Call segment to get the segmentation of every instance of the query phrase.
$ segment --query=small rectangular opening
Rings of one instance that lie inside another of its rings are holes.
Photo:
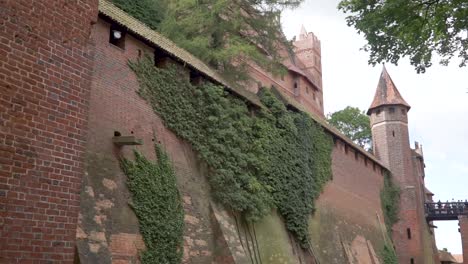
[[[197,86],[202,84],[203,82],[203,78],[199,73],[194,70],[191,70],[190,73],[190,83],[193,85]]]
[[[407,236],[410,241],[411,238],[411,229],[409,228],[407,228]]]
[[[348,147],[345,143],[345,147],[344,145],[345,149],[345,154],[348,154]]]
[[[358,160],[359,156],[358,152],[359,151],[355,150],[355,160]]]
[[[126,30],[122,27],[119,26],[115,24],[112,24],[110,27],[109,42],[110,43],[122,49],[125,49],[125,42]]]
[[[414,258],[411,258],[410,260],[410,264],[414,264],[415,262],[414,263]]]

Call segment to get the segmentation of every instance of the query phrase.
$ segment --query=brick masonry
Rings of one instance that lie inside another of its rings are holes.
[[[468,264],[468,216],[462,216],[460,217],[459,218],[459,222],[461,238],[462,243],[463,257],[463,264]]]
[[[0,183],[0,263],[69,263],[73,261],[76,227],[79,208],[79,196],[84,168],[84,157],[91,78],[93,45],[89,41],[91,26],[97,19],[97,0],[82,0],[78,1],[60,0],[1,0],[0,5]]]
[[[393,237],[399,261],[399,263],[411,263],[411,259],[415,263],[433,263],[435,246],[433,246],[433,236],[431,237],[430,230],[425,220],[423,205],[425,201],[424,184],[424,173],[422,157],[415,151],[410,148],[408,128],[407,107],[403,105],[394,105],[388,106],[384,105],[370,111],[372,133],[375,155],[385,164],[390,168],[392,175],[396,182],[400,187],[401,193],[399,209],[399,221],[393,226]]]
[[[154,159],[153,142],[158,141],[163,145],[174,163],[184,204],[186,228],[184,235],[184,252],[183,263],[239,263],[235,260],[247,258],[255,246],[263,250],[258,255],[279,262],[288,259],[293,263],[299,263],[310,257],[307,252],[301,251],[281,225],[281,219],[274,213],[259,226],[237,225],[235,216],[213,206],[206,177],[206,169],[188,144],[169,131],[147,103],[137,95],[138,83],[127,63],[145,54],[153,54],[153,48],[127,33],[124,50],[109,43],[110,22],[102,18],[97,19],[97,1],[52,1],[0,0],[2,6],[0,32],[0,72],[1,89],[0,102],[0,236],[0,263],[72,263],[76,245],[81,263],[135,263],[144,245],[138,227],[138,221],[128,205],[129,197],[125,177],[119,168],[118,157],[131,157],[132,147],[117,147],[111,143],[115,132],[143,139],[144,144],[135,148],[149,158]],[[382,247],[385,235],[380,200],[380,191],[383,183],[382,168],[338,139],[333,150],[333,178],[325,188],[317,203],[317,212],[311,220],[312,246],[323,263],[340,264],[352,256],[355,262],[370,260],[378,264],[374,256]],[[394,171],[400,181],[417,186],[406,193],[404,216],[416,231],[422,217],[413,202],[420,192],[418,183],[404,176],[413,171],[411,151],[399,157],[396,151],[406,151],[407,127],[398,125],[377,131],[374,135],[382,145],[376,149],[383,161],[401,168]],[[304,65],[320,87],[316,98],[307,93],[308,82],[299,80],[299,97],[293,89],[294,75],[285,75],[284,80],[256,70],[253,76],[265,84],[281,84],[284,90],[306,106],[309,111],[323,116],[321,85],[320,43],[310,32],[296,48],[302,52],[305,60],[312,55],[313,61]],[[260,242],[248,244],[247,232],[257,229]],[[391,131],[397,132],[400,142],[392,141]],[[413,252],[420,250],[408,244]]]

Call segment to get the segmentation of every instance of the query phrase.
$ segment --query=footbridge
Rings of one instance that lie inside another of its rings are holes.
[[[428,222],[432,221],[449,220],[459,220],[459,231],[461,235],[463,255],[463,264],[468,264],[468,202],[466,199],[465,201],[453,202],[425,202],[425,217]]]
[[[452,202],[437,202],[425,202],[425,214],[427,221],[451,220],[458,220],[460,216],[468,216],[468,201]]]

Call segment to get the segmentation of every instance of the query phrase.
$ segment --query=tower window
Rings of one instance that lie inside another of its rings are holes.
[[[395,131],[392,131],[392,136],[395,137]]]
[[[306,87],[306,92],[308,95],[309,91],[309,87]]]
[[[406,115],[406,110],[405,109],[401,109],[401,111],[402,115]]]
[[[345,143],[345,154],[348,154],[348,147]]]
[[[313,98],[314,102],[316,100],[316,96],[314,91],[313,93]]]
[[[110,28],[109,40],[109,44],[110,43],[122,49],[125,49],[125,37],[126,33],[124,29],[123,28],[118,26],[119,25],[112,24]]]
[[[376,111],[376,115],[379,116],[381,112],[380,108],[379,110]]]
[[[355,151],[355,160],[358,160],[359,156],[357,155],[359,155],[356,149]]]
[[[410,260],[410,264],[414,264],[415,262],[414,263],[414,258],[411,258]]]
[[[407,236],[409,240],[410,240],[412,236],[411,233],[411,229],[409,228],[407,228]]]
[[[395,112],[395,108],[394,107],[390,107],[389,110],[390,113],[394,113]]]

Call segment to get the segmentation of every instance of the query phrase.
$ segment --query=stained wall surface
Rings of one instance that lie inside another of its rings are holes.
[[[171,157],[177,173],[179,187],[183,196],[186,228],[184,236],[184,263],[256,263],[254,257],[269,259],[271,263],[313,263],[312,256],[298,246],[287,232],[281,219],[275,212],[256,224],[243,223],[240,217],[226,211],[211,199],[209,186],[206,181],[206,169],[189,145],[165,128],[161,120],[137,93],[138,83],[134,74],[128,66],[128,61],[137,59],[145,54],[153,54],[153,48],[127,33],[124,50],[109,43],[110,22],[100,18],[93,30],[92,38],[95,43],[95,52],[90,107],[89,132],[86,150],[87,166],[81,197],[81,212],[77,233],[78,251],[82,263],[110,263],[110,259],[124,263],[137,260],[139,251],[144,250],[144,244],[138,229],[138,221],[128,205],[129,194],[125,184],[126,179],[119,167],[118,156],[132,157],[132,149],[136,149],[154,160],[153,144],[157,141],[162,144]],[[382,225],[378,222],[382,218],[379,195],[383,183],[380,166],[365,158],[350,148],[346,154],[343,142],[338,142],[333,153],[333,179],[327,186],[318,203],[317,216],[311,219],[313,226],[320,226],[320,235],[328,238],[331,233],[335,238],[330,245],[322,238],[312,246],[321,251],[337,243],[351,255],[358,251],[355,263],[364,263],[371,259],[378,261],[376,254],[382,245]],[[123,135],[132,135],[143,140],[144,145],[133,147],[129,146],[117,147],[112,144],[112,138],[116,131]],[[326,263],[334,259],[337,251],[333,250],[326,254],[318,253],[321,261]],[[329,217],[341,229],[329,226]],[[251,235],[254,230],[257,237],[253,241]],[[312,236],[317,231],[311,228]],[[182,71],[180,75],[186,75],[187,71]],[[344,254],[341,259],[348,258]]]

